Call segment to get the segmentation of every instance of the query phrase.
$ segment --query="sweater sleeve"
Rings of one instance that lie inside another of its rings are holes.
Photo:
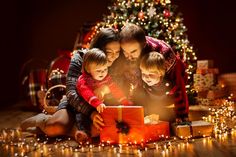
[[[188,117],[189,109],[189,107],[187,95],[185,85],[185,79],[187,74],[186,74],[184,65],[182,61],[178,59],[175,65],[171,71],[169,72],[171,73],[170,75],[171,79],[175,82],[173,82],[175,85],[170,92],[171,93],[169,94],[174,96],[175,109],[176,115],[177,118],[181,118]]]
[[[77,89],[80,94],[85,100],[87,102],[91,105],[96,108],[98,106],[103,103],[101,102],[103,101],[100,101],[96,95],[94,93],[91,87],[87,84],[86,79],[87,78],[83,76],[85,75],[81,75],[78,80],[77,83]]]
[[[88,116],[95,110],[93,107],[88,104],[84,103],[80,103],[85,101],[83,99],[77,92],[76,87],[76,83],[78,78],[81,74],[82,64],[83,59],[79,52],[76,52],[73,56],[70,63],[67,75],[66,82],[66,93],[68,104],[75,108],[75,110],[84,114]]]

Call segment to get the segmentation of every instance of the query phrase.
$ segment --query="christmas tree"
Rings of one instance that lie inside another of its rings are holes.
[[[170,0],[112,0],[112,5],[108,7],[110,14],[104,16],[103,20],[97,23],[96,25],[91,31],[86,41],[85,45],[89,44],[89,42],[93,37],[101,28],[106,27],[112,27],[116,29],[120,30],[125,23],[133,23],[138,25],[142,27],[145,31],[147,35],[163,40],[169,44],[173,49],[176,53],[176,55],[182,59],[187,65],[187,72],[189,75],[189,79],[188,83],[186,87],[190,100],[193,94],[192,82],[192,77],[195,70],[197,57],[192,46],[191,46],[186,33],[187,29],[183,23],[183,18],[181,17],[181,13],[176,12],[177,7],[174,5],[172,5]]]

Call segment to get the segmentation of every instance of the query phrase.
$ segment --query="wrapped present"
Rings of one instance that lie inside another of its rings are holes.
[[[65,85],[66,83],[66,74],[63,70],[57,69],[54,70],[53,69],[49,75],[48,82],[48,86],[49,88],[56,85],[60,84]]]
[[[210,99],[216,99],[226,97],[228,94],[228,89],[225,87],[221,88],[218,88],[209,90],[207,94],[207,98]]]
[[[219,82],[223,83],[222,84],[222,85],[226,85],[228,87],[228,91],[230,95],[231,99],[236,100],[236,73],[226,73],[219,76]]]
[[[215,99],[222,98],[228,96],[228,88],[224,86],[222,86],[218,84],[218,85],[210,87],[208,90],[200,91],[197,92],[198,99],[199,98]]]
[[[211,136],[212,134],[214,125],[212,123],[204,121],[192,121],[191,123],[187,123],[182,125],[182,124],[179,125],[173,124],[173,129],[175,133],[175,135],[179,137],[179,138],[183,138],[200,137]]]
[[[197,98],[197,101],[199,105],[208,106],[212,104],[212,100],[211,100],[207,98]]]
[[[213,68],[213,60],[198,60],[197,63],[197,69],[206,69]]]
[[[154,124],[145,124],[144,128],[145,132],[145,142],[148,142],[160,140],[160,139],[169,137],[170,135],[169,122],[163,121],[159,121],[158,123]]]
[[[216,74],[216,75],[219,74],[219,69],[217,68],[210,68],[208,69],[196,69],[196,74],[203,74],[204,75],[209,73]]]
[[[210,73],[208,74],[204,74],[206,75],[200,74],[194,74],[193,78],[194,80],[194,88],[198,91],[202,91],[207,90],[211,87],[216,83],[216,78],[214,74]]]
[[[143,143],[144,142],[144,138],[145,132],[143,131],[144,125],[144,114],[143,107],[141,106],[107,106],[107,107],[101,114],[102,117],[105,125],[100,133],[100,138],[101,142],[104,142],[114,144],[132,143],[135,144]]]

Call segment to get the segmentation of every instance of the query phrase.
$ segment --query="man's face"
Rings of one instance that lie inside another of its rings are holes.
[[[123,53],[126,59],[130,61],[137,61],[139,58],[141,54],[142,50],[142,48],[139,42],[135,41],[131,41],[127,42],[121,42],[121,47],[123,51]]]

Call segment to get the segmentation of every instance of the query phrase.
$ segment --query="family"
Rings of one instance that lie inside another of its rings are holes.
[[[161,120],[165,120],[171,122],[177,122],[188,121],[188,115],[189,109],[187,96],[185,86],[187,80],[187,76],[185,70],[185,65],[175,54],[169,45],[163,41],[145,35],[144,30],[139,26],[134,24],[128,23],[119,32],[111,28],[103,28],[93,39],[88,50],[79,50],[73,53],[67,76],[66,84],[67,90],[66,95],[62,99],[57,110],[53,115],[49,115],[42,113],[22,121],[21,128],[24,131],[31,127],[37,127],[47,135],[53,137],[61,135],[65,135],[73,137],[78,142],[84,142],[98,136],[104,125],[102,117],[99,115],[110,105],[140,105],[144,106],[145,115],[154,114],[158,114]]]

